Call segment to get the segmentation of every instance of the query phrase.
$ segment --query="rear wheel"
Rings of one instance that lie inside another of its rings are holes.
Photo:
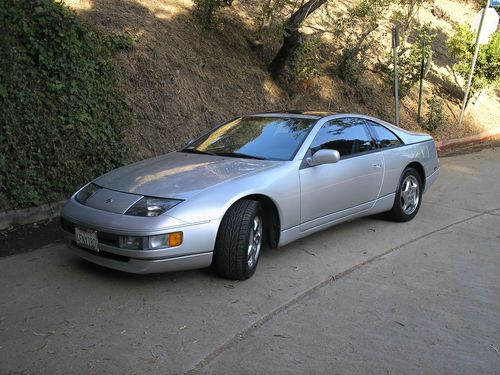
[[[422,182],[419,173],[413,168],[410,167],[405,169],[401,177],[400,183],[396,192],[396,195],[393,207],[388,213],[390,218],[396,221],[403,222],[409,221],[415,217],[421,205],[422,193]]]
[[[251,277],[254,273],[258,263],[262,242],[263,231],[262,210],[258,201],[244,199],[237,202],[227,211],[222,220],[217,237],[214,253],[214,259],[213,264],[216,271],[220,276],[231,279],[245,280]]]

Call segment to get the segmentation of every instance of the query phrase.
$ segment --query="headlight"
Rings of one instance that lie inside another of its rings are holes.
[[[154,217],[158,216],[182,202],[182,200],[170,199],[165,199],[149,197],[144,197],[130,207],[125,213],[127,215],[137,216]]]
[[[100,187],[92,183],[88,183],[84,188],[79,191],[75,197],[76,200],[80,203],[85,205],[87,201],[96,191],[100,189]]]

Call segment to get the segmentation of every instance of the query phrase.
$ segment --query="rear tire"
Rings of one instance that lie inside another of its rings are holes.
[[[232,205],[223,217],[217,236],[214,252],[213,266],[219,276],[235,280],[245,280],[251,277],[254,273],[258,263],[262,242],[263,231],[262,210],[259,202],[247,199],[243,199]]]
[[[387,213],[389,218],[392,220],[400,222],[406,222],[412,220],[416,215],[420,207],[422,199],[422,182],[419,173],[413,167],[407,167],[404,171],[401,177],[399,185],[397,189],[394,203],[392,209]]]

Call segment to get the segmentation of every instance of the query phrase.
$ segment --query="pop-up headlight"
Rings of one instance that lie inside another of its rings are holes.
[[[89,183],[83,188],[79,191],[75,197],[76,200],[80,203],[85,205],[87,201],[96,191],[100,189],[100,187],[92,183]]]
[[[144,197],[130,207],[125,213],[127,215],[138,216],[151,217],[155,217],[160,215],[182,202],[182,200],[170,199],[157,198],[149,197]]]

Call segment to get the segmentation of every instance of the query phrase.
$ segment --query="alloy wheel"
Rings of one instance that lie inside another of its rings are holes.
[[[249,235],[248,254],[247,262],[249,269],[252,269],[257,263],[260,252],[262,236],[262,229],[261,220],[259,216],[255,216],[254,218],[252,227]]]
[[[420,197],[420,190],[419,183],[416,177],[410,174],[404,180],[401,187],[400,197],[401,201],[401,207],[403,211],[406,215],[411,215],[417,208],[419,203]]]

